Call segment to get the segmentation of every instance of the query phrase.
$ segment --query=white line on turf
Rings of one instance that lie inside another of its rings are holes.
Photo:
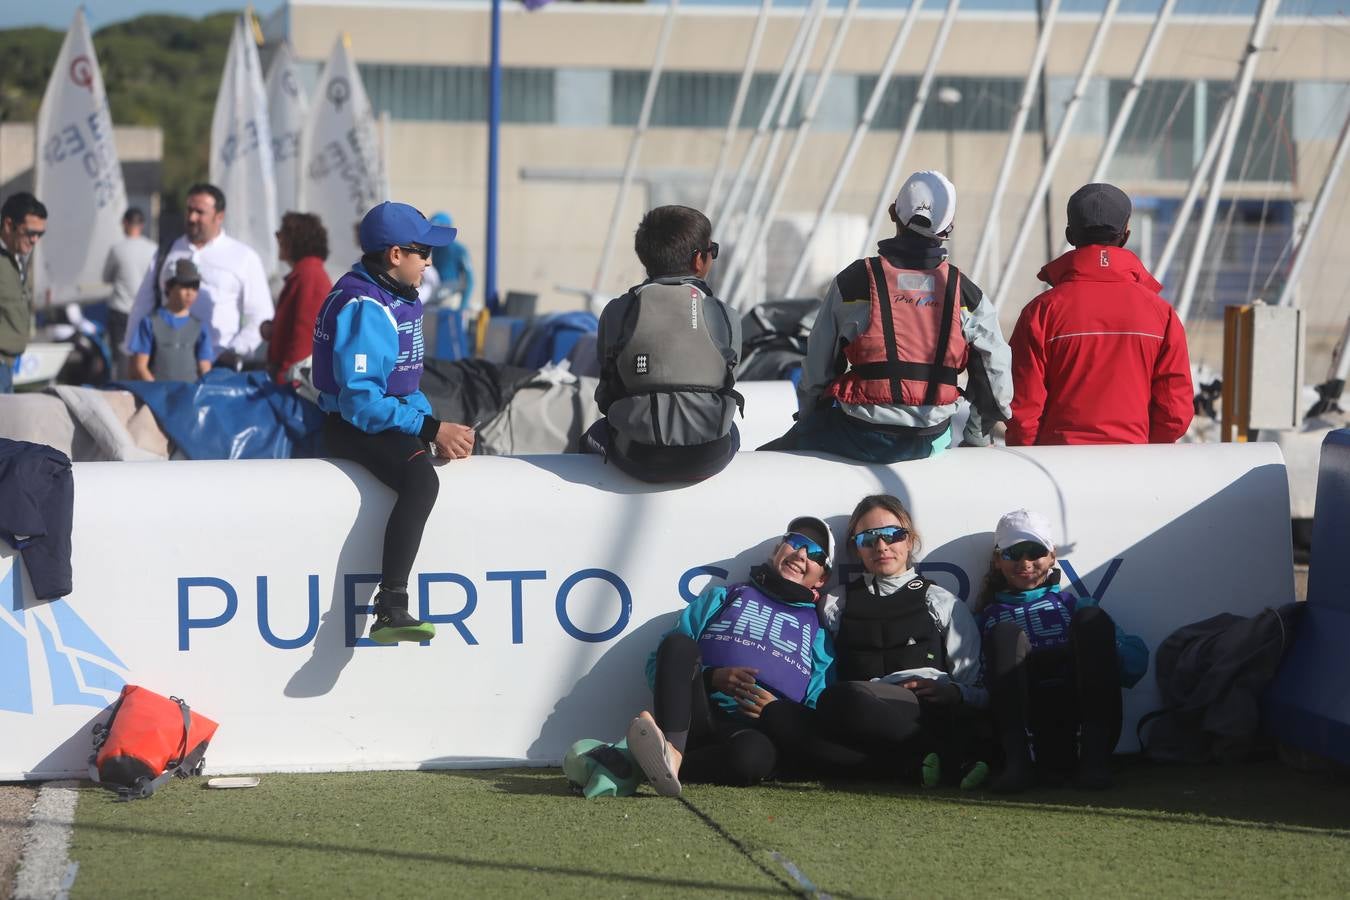
[[[803,890],[809,896],[818,900],[832,900],[831,895],[822,891],[789,859],[777,851],[772,851],[771,856]]]
[[[74,864],[69,863],[68,852],[78,793],[75,789],[77,781],[54,781],[46,784],[41,788],[31,813],[25,835],[23,852],[13,894],[15,900],[65,900],[74,879]]]

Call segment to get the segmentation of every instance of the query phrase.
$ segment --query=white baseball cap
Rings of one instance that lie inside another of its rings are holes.
[[[943,238],[952,227],[956,209],[956,189],[946,176],[935,170],[924,170],[912,174],[902,186],[893,204],[896,217],[901,225],[920,234],[934,238]]]
[[[1002,515],[995,531],[995,550],[1002,550],[1022,542],[1035,542],[1054,551],[1055,547],[1051,525],[1045,517],[1039,513],[1023,509],[1018,509]]]
[[[801,534],[814,541],[826,551],[827,561],[825,567],[828,571],[832,566],[836,551],[835,543],[833,534],[827,523],[817,517],[809,516],[800,516],[793,519],[788,525],[788,532]]]

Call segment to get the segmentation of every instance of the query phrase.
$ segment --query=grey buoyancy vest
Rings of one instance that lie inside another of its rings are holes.
[[[164,320],[159,311],[151,312],[151,321],[154,339],[154,346],[150,362],[150,370],[156,381],[176,381],[195,382],[199,377],[196,355],[196,345],[202,331],[202,323],[189,316],[187,322],[179,327],[175,327]]]
[[[627,300],[618,339],[607,353],[602,376],[619,389],[606,414],[612,429],[624,439],[651,445],[682,446],[705,444],[728,434],[736,408],[744,405],[734,387],[733,364],[738,348],[722,347],[706,319],[710,315],[721,315],[725,321],[717,331],[728,336],[734,333],[726,307],[687,279],[660,279],[636,288]]]
[[[655,281],[638,288],[625,314],[624,332],[628,336],[621,343],[616,360],[617,374],[628,395],[662,391],[720,391],[730,386],[728,362],[709,331],[704,314],[704,293],[694,284]]]

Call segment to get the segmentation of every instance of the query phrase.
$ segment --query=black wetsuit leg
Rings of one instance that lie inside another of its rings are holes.
[[[359,463],[397,494],[385,531],[381,572],[381,588],[406,592],[411,568],[421,542],[427,519],[437,499],[439,480],[432,464],[428,446],[419,437],[394,431],[369,434],[353,426],[337,414],[329,414],[324,422],[323,434],[327,455]]]
[[[682,781],[738,785],[754,784],[770,776],[777,765],[777,755],[773,742],[760,731],[715,709],[710,701],[703,677],[703,669],[697,643],[685,634],[673,633],[665,637],[658,648],[654,684],[654,718],[673,746],[684,753],[679,775]]]

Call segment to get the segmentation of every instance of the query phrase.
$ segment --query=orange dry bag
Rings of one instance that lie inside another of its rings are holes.
[[[200,773],[206,748],[218,725],[212,720],[191,711],[186,703],[177,697],[166,698],[140,686],[125,685],[106,725],[98,724],[93,727],[95,753],[90,759],[90,778],[115,789],[123,800],[147,797],[174,776],[184,777]]]

